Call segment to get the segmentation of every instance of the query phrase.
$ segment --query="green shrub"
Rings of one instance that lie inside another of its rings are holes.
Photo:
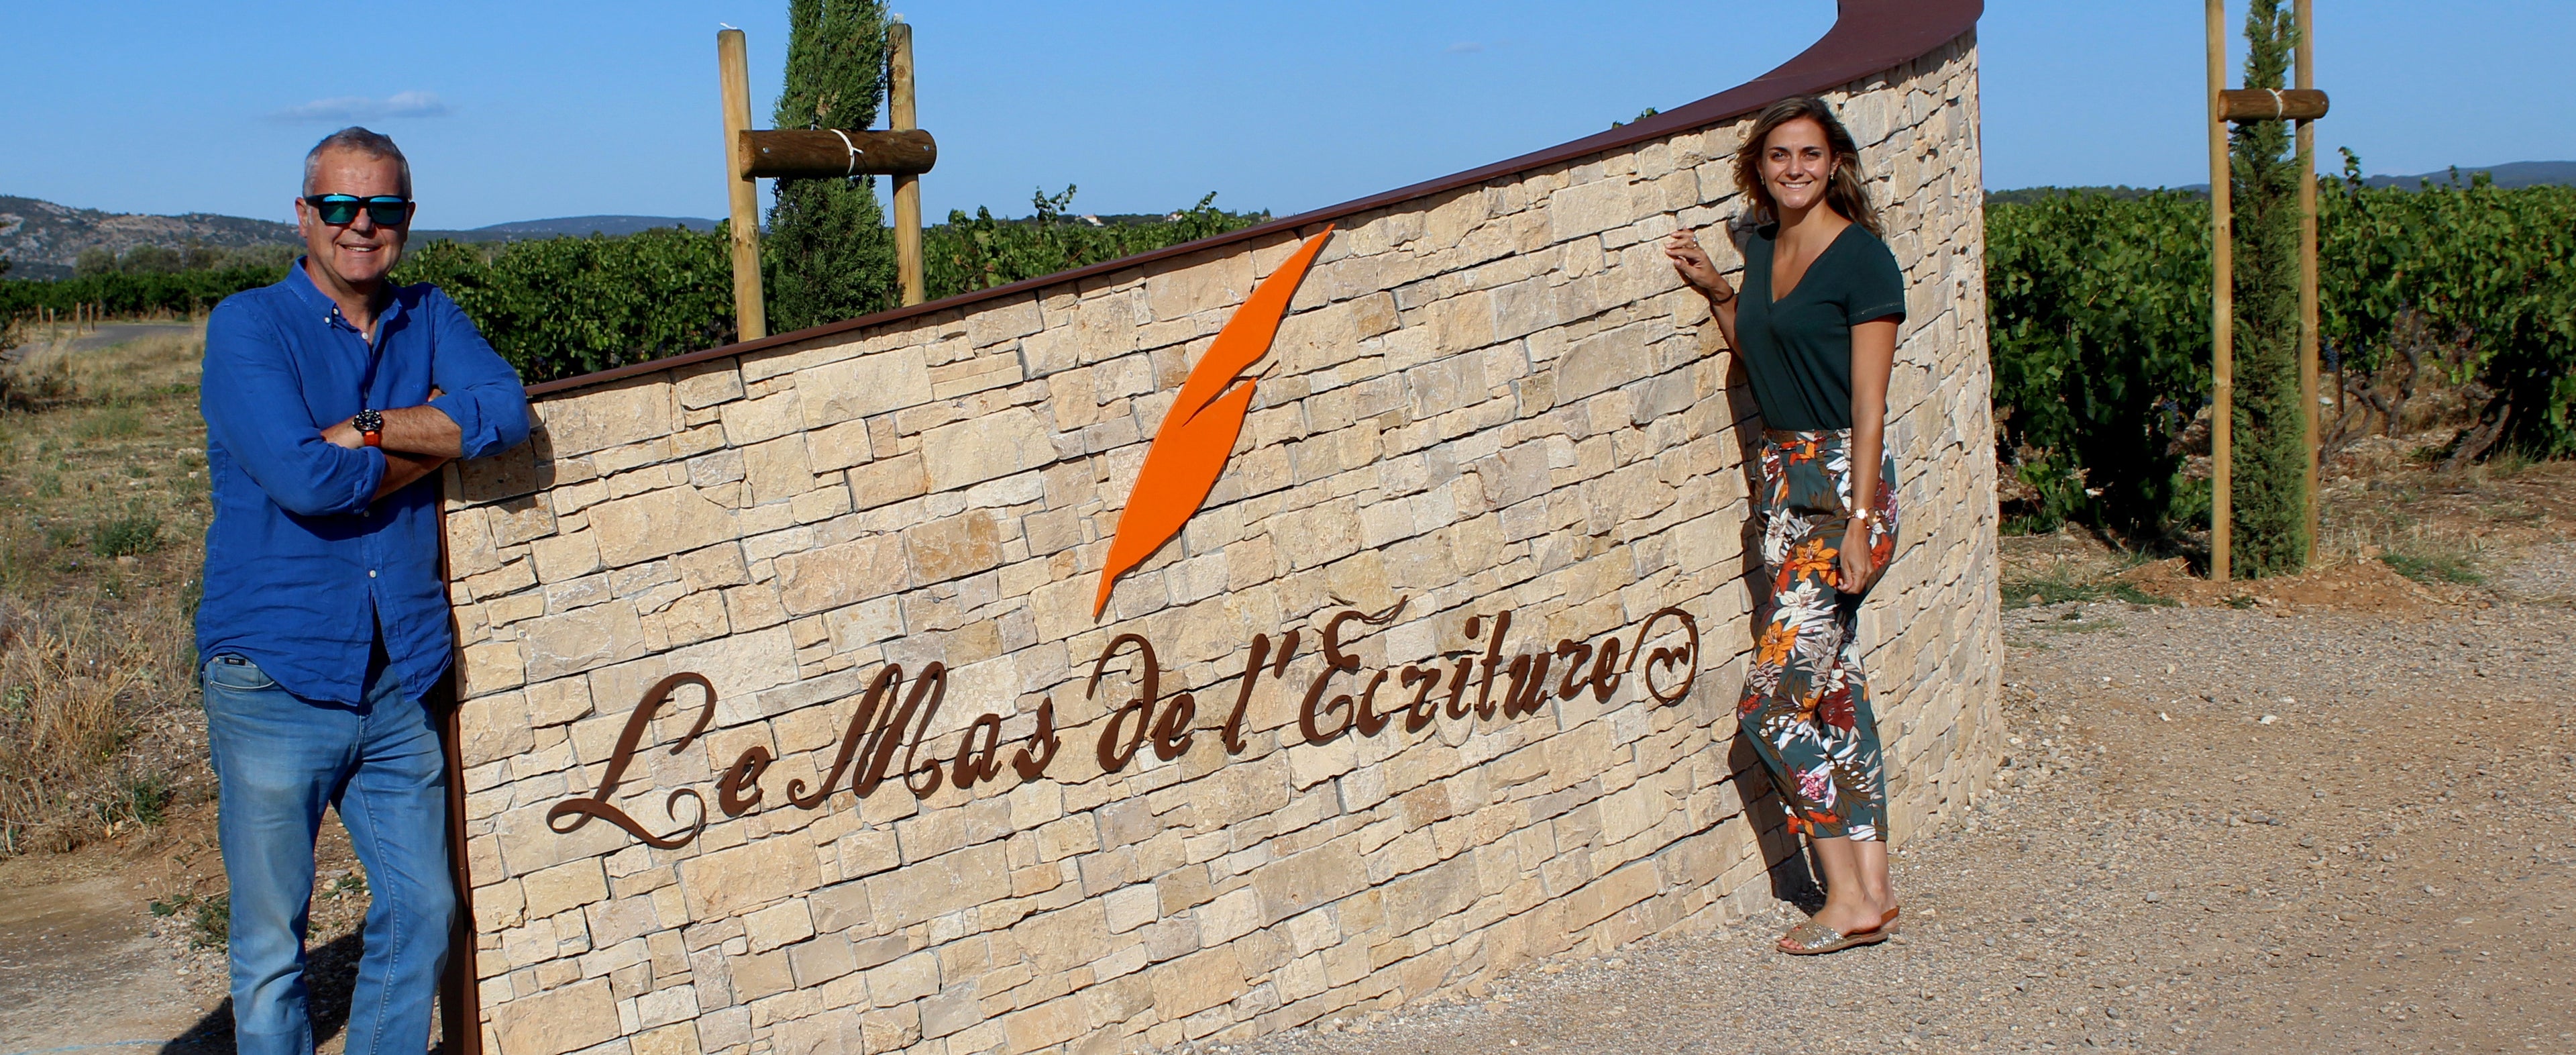
[[[101,820],[111,822],[129,820],[145,825],[158,825],[165,819],[167,807],[176,792],[169,778],[162,774],[129,775],[119,780],[114,789],[112,798],[100,806]]]
[[[778,179],[762,243],[766,316],[771,332],[793,331],[885,310],[900,303],[893,238],[871,176]],[[873,125],[885,93],[886,5],[875,0],[789,0],[790,31],[782,90],[773,110],[773,127],[787,129],[867,129]]]
[[[109,520],[96,526],[90,534],[90,549],[96,555],[109,558],[154,552],[162,546],[161,523],[156,516],[142,515]]]
[[[222,948],[228,943],[229,927],[229,894],[219,894],[203,897],[190,894],[183,894],[170,898],[152,900],[147,907],[153,916],[166,918],[188,913],[191,935],[190,946],[195,949]]]

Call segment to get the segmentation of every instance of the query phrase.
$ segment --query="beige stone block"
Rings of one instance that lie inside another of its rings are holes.
[[[1181,1018],[1240,996],[1245,987],[1245,972],[1234,948],[1222,946],[1173,960],[1150,971],[1148,975],[1156,1011],[1167,1018]]]
[[[937,952],[924,951],[900,958],[870,970],[868,980],[870,1001],[877,1007],[888,1007],[927,997],[939,990],[940,971]]]
[[[924,495],[929,491],[929,479],[921,452],[910,452],[848,470],[848,484],[855,508],[865,510]]]
[[[804,427],[797,389],[788,389],[754,398],[723,404],[721,418],[728,444],[740,447],[792,434]]]
[[[634,1035],[629,1041],[631,1055],[702,1055],[699,1031],[693,1022],[677,1021],[672,1023]],[[693,993],[690,1003],[694,1013],[695,1002]]]
[[[533,737],[529,729],[525,697],[522,693],[509,692],[476,697],[461,703],[458,719],[463,741],[460,749],[464,764],[469,768],[488,764],[525,751],[533,746]]]
[[[970,509],[956,515],[933,520],[904,530],[902,534],[912,570],[914,584],[942,582],[989,569],[1001,563],[999,528],[995,516],[986,510]]]
[[[607,979],[591,979],[548,991],[519,997],[490,1011],[492,1027],[498,1040],[496,1055],[557,1055],[604,1043],[622,1032],[619,1019]]]
[[[1015,1055],[1065,1043],[1082,1034],[1090,1025],[1080,996],[1067,996],[1033,1007],[1014,1012],[1002,1018],[1001,1025],[1007,1039],[1005,1052]]]
[[[522,625],[528,676],[538,680],[547,680],[643,655],[646,649],[642,625],[632,602],[613,600]]]
[[[949,490],[1043,466],[1055,460],[1056,449],[1045,424],[1043,413],[1036,408],[1014,407],[929,430],[922,435],[922,462],[934,490]]]
[[[1253,875],[1253,886],[1259,893],[1268,920],[1284,919],[1356,891],[1368,884],[1368,870],[1347,838],[1272,861]]]
[[[506,549],[555,532],[556,522],[549,497],[542,493],[522,498],[508,499],[487,507],[494,543]]]
[[[875,928],[889,931],[1007,896],[1010,886],[1003,844],[996,842],[972,846],[923,862],[909,863],[900,869],[865,881]]]
[[[805,439],[800,435],[790,435],[741,448],[746,480],[750,487],[752,503],[759,504],[782,501],[810,490],[814,487],[813,473],[808,463]]]
[[[928,403],[932,398],[932,385],[924,348],[913,346],[871,353],[806,369],[795,375],[806,427],[815,429]]]
[[[889,596],[831,611],[824,615],[825,626],[834,651],[847,653],[868,645],[898,637],[904,632],[900,603],[897,597]]]
[[[738,633],[776,625],[788,619],[788,614],[782,604],[776,585],[768,583],[757,583],[722,591],[727,609],[729,625]]]
[[[818,613],[895,592],[908,586],[901,536],[888,534],[867,536],[809,552],[784,554],[776,558],[779,600],[789,614],[799,616]]]
[[[811,471],[820,473],[843,469],[863,464],[872,458],[872,450],[867,422],[854,420],[807,431],[804,435],[808,450]]]
[[[800,897],[770,907],[751,912],[743,917],[745,933],[753,952],[763,952],[810,938],[816,933],[806,901]]]
[[[681,597],[659,614],[662,629],[671,646],[686,645],[722,636],[730,631],[721,591],[707,590]]]
[[[468,647],[462,651],[460,695],[472,697],[516,687],[525,681],[526,667],[518,641],[499,641]]]
[[[525,694],[527,705],[527,719],[532,727],[544,727],[562,724],[584,717],[590,712],[592,705],[588,680],[578,677],[557,679],[529,686]]]
[[[493,571],[463,580],[462,584],[468,595],[477,598],[488,598],[506,595],[533,586],[536,580],[532,562],[525,560],[514,560]]]
[[[583,906],[607,897],[608,890],[601,862],[595,858],[570,862],[535,872],[521,878],[521,887],[526,898],[526,910],[530,916],[545,917]]]
[[[646,375],[635,379],[550,396],[533,402],[530,409],[547,436],[554,457],[562,459],[664,436],[673,431],[672,397],[665,375]]]
[[[819,865],[815,849],[793,834],[762,839],[684,860],[680,865],[681,884],[692,920],[712,920],[731,916],[819,887]]]
[[[601,570],[602,564],[597,543],[598,536],[591,532],[584,531],[535,540],[530,544],[538,582],[550,583],[562,582]]]
[[[1201,942],[1211,947],[1226,943],[1260,928],[1265,920],[1257,892],[1249,886],[1237,888],[1194,910]]]
[[[673,372],[673,385],[682,407],[690,409],[702,408],[742,397],[744,390],[738,359],[726,359],[684,367]]]
[[[598,538],[601,558],[610,567],[620,567],[708,546],[735,538],[735,513],[704,498],[694,487],[677,486],[602,503],[589,509],[589,521]]]

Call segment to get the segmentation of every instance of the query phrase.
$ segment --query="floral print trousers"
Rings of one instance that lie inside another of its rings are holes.
[[[1790,830],[1819,838],[1882,839],[1886,819],[1881,749],[1855,638],[1864,582],[1846,593],[1838,556],[1852,511],[1849,431],[1767,431],[1760,455],[1762,483],[1755,497],[1762,561],[1770,589],[1755,610],[1755,649],[1739,706],[1739,726],[1770,774],[1781,796]],[[1883,570],[1893,555],[1897,528],[1893,456],[1883,457],[1875,506],[1880,518],[1868,530],[1875,568]]]

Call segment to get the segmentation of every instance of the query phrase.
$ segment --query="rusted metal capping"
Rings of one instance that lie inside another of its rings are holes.
[[[806,329],[528,386],[530,397],[570,391],[696,363],[745,354],[1075,282],[1213,248],[1293,233],[1392,205],[1731,120],[1788,97],[1825,91],[1889,70],[1928,53],[1972,31],[1982,12],[1982,0],[1840,0],[1836,24],[1804,52],[1752,81],[1677,108],[1611,130],[1485,166],[1201,240],[997,287]]]

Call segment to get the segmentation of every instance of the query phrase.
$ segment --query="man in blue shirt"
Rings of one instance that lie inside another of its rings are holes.
[[[421,1053],[456,906],[448,868],[445,758],[424,698],[448,668],[453,651],[435,486],[417,486],[447,460],[494,455],[527,439],[528,412],[522,383],[451,300],[430,285],[398,286],[385,278],[400,256],[413,209],[408,164],[389,138],[354,126],[325,138],[309,153],[296,214],[308,251],[279,284],[229,297],[209,316],[201,392],[214,504],[197,632],[212,759],[220,785],[219,839],[232,890],[229,947],[237,1047],[245,1055],[305,1055],[314,1049],[303,978],[306,911],[314,878],[314,844],[325,805],[338,809],[369,880],[372,900],[347,1031],[347,1053]]]

